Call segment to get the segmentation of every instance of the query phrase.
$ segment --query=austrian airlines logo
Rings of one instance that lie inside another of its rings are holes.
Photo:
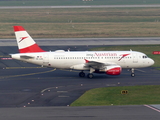
[[[21,37],[19,43],[25,39],[29,37]]]
[[[131,54],[123,54],[119,56],[123,56],[117,61],[119,61],[125,57]]]

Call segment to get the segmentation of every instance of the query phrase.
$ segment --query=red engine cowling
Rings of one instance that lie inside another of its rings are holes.
[[[120,66],[116,65],[112,66],[107,66],[105,70],[106,72],[106,74],[111,75],[120,75],[120,74],[122,70]]]

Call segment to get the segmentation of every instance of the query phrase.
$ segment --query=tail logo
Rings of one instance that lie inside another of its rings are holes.
[[[25,39],[29,37],[21,37],[19,43]]]

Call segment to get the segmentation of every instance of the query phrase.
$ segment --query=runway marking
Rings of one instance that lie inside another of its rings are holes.
[[[44,89],[40,92],[43,93],[48,90],[56,88],[57,89],[59,87],[52,87]]]
[[[144,105],[144,106],[149,108],[158,112],[160,112],[160,110],[155,108],[148,105]]]
[[[54,69],[52,70],[41,72],[32,73],[19,75],[6,76],[0,77],[1,78],[7,78],[18,77],[27,76],[39,74],[52,72],[56,70],[57,69]]]

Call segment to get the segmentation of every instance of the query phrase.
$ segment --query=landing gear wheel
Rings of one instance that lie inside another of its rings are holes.
[[[85,77],[85,73],[84,72],[80,72],[79,75],[79,77]]]
[[[91,79],[94,77],[92,73],[90,73],[86,76]]]
[[[134,70],[134,68],[132,68],[131,71],[131,77],[135,77]]]
[[[135,74],[133,73],[131,73],[131,77],[135,77]]]

